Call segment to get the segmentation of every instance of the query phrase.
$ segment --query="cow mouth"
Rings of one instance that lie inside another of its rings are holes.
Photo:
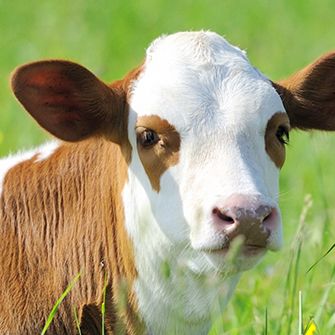
[[[267,248],[265,245],[249,244],[243,244],[237,254],[248,257],[257,256],[266,252]],[[216,255],[220,255],[224,256],[228,254],[230,250],[230,249],[229,245],[225,245],[224,247],[204,250],[206,252],[210,254]]]
[[[242,253],[246,256],[256,256],[262,253],[266,252],[267,249],[266,246],[256,245],[251,244],[247,244],[242,247]]]

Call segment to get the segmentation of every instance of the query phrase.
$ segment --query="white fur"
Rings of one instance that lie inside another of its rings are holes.
[[[58,141],[54,140],[46,143],[38,147],[28,151],[19,152],[13,155],[0,159],[0,194],[2,193],[3,181],[7,172],[13,167],[21,162],[28,160],[37,155],[35,161],[38,162],[43,160],[49,157],[55,150],[59,145]]]
[[[138,276],[136,287],[140,310],[152,334],[206,334],[210,323],[210,308],[219,295],[226,301],[230,295],[239,275],[234,273],[227,279],[225,257],[209,255],[201,250],[215,245],[217,236],[211,222],[211,212],[213,207],[235,193],[258,196],[271,206],[277,207],[278,185],[278,169],[265,151],[264,135],[268,120],[277,112],[285,112],[280,98],[268,80],[251,66],[244,52],[233,46],[216,34],[208,32],[186,32],[159,38],[149,47],[143,73],[134,84],[129,117],[129,138],[134,150],[129,172],[129,179],[123,193],[126,212],[126,224],[135,246],[135,254]],[[180,159],[177,165],[167,170],[161,178],[159,193],[153,190],[139,158],[136,148],[135,126],[137,118],[144,115],[156,115],[166,120],[176,128],[181,138]],[[281,242],[281,225],[271,237],[270,248],[279,249]],[[240,269],[250,268],[258,261],[259,256],[240,260]],[[162,274],[163,264],[168,264],[171,274],[166,279]]]

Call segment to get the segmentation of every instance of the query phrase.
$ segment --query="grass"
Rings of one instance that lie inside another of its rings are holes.
[[[105,273],[104,285],[103,292],[103,296],[101,308],[101,315],[102,317],[101,322],[101,326],[102,334],[100,335],[104,335],[105,333],[105,325],[106,307],[106,292],[108,283],[107,279],[107,275]]]
[[[137,2],[114,0],[102,0],[46,1],[30,0],[29,5],[19,0],[8,1],[0,0],[0,155],[41,143],[47,136],[23,111],[13,97],[8,86],[8,76],[17,65],[42,58],[64,58],[79,62],[91,69],[105,80],[112,80],[120,77],[143,60],[145,48],[151,40],[161,34],[180,30],[209,29],[224,35],[233,43],[247,50],[251,62],[272,79],[282,78],[305,65],[323,53],[335,48],[334,32],[335,28],[334,13],[335,5],[332,0],[284,0],[280,1],[260,0],[249,1],[237,0],[184,0],[176,2],[157,0],[148,0]],[[331,249],[335,241],[335,159],[334,152],[335,138],[334,134],[293,132],[287,152],[287,160],[281,174],[281,189],[280,202],[284,221],[285,245],[281,252],[268,255],[258,267],[245,273],[230,304],[221,317],[220,334],[297,334],[299,314],[298,291],[303,293],[303,320],[305,325],[312,317],[320,334],[331,334],[335,326],[335,295],[334,288],[335,274],[334,249],[308,272],[309,268]],[[311,201],[302,226],[300,217],[306,194],[311,194]]]
[[[70,292],[71,291],[73,287],[79,279],[80,277],[80,273],[78,273],[68,285],[62,294],[56,302],[53,307],[42,330],[41,335],[44,335],[48,329],[54,318],[57,312],[59,307],[62,302]]]
[[[78,317],[77,309],[75,306],[73,310],[74,314],[74,318],[75,322],[78,335],[82,335],[81,329],[80,326],[80,321]]]

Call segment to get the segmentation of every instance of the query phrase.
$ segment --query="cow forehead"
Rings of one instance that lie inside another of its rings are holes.
[[[216,126],[221,128],[226,127],[264,127],[273,114],[285,111],[281,100],[269,81],[250,64],[244,52],[228,43],[225,39],[214,33],[208,32],[184,32],[162,37],[154,41],[148,49],[146,60],[142,74],[134,85],[131,106],[138,116],[149,115],[158,115],[172,124],[182,133],[190,129],[202,131],[209,126],[214,132]]]

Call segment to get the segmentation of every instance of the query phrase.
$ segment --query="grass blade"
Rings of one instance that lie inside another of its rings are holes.
[[[70,283],[60,297],[56,302],[51,311],[48,317],[44,327],[41,333],[41,335],[44,335],[48,329],[60,305],[65,298],[69,293],[73,287],[75,283],[79,280],[80,276],[80,274],[79,272],[76,276]]]
[[[318,325],[320,321],[320,320],[329,297],[330,293],[334,286],[332,285],[328,285],[325,290],[321,300],[319,304],[319,307],[317,312],[315,316],[315,320]],[[335,268],[334,266],[330,279],[329,283],[333,283],[335,278]]]
[[[289,315],[287,325],[287,330],[286,334],[290,334],[291,330],[291,327],[293,320],[294,313],[293,312],[295,304],[295,300],[297,288],[297,282],[299,270],[300,259],[302,244],[302,240],[300,240],[297,248],[295,257],[294,266],[292,269],[293,273],[292,278],[293,281],[291,290],[290,295],[291,297],[289,305]]]
[[[312,206],[312,199],[310,195],[306,195],[304,201],[304,205],[301,212],[299,220],[299,224],[294,238],[291,244],[291,254],[288,267],[284,290],[284,299],[285,303],[282,309],[280,321],[277,330],[276,334],[282,334],[283,324],[284,320],[286,320],[285,324],[286,328],[285,334],[290,334],[294,315],[293,311],[295,304],[296,291],[297,287],[297,282],[299,270],[300,258],[306,220],[307,215],[309,210]]]
[[[80,327],[80,323],[78,317],[76,307],[74,307],[74,315],[76,326],[78,331],[78,335],[82,335]]]
[[[327,251],[324,255],[319,258],[307,271],[306,274],[307,274],[324,258],[335,248],[335,242]]]
[[[265,311],[265,320],[264,331],[264,335],[267,335],[268,333],[268,311],[266,306]]]
[[[303,323],[303,319],[302,302],[302,293],[303,292],[299,291],[299,308],[298,306],[299,311],[298,328],[298,335],[303,335],[303,328],[304,330]]]
[[[106,291],[108,283],[107,280],[107,276],[105,272],[104,286],[103,291],[103,299],[101,307],[102,322],[101,327],[101,335],[104,335],[105,333],[105,314],[106,312],[105,307],[106,295]]]

